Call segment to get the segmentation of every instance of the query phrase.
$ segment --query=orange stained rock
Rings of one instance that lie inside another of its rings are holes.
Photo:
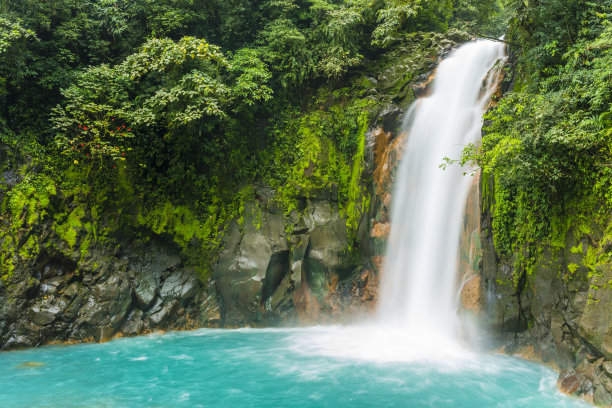
[[[373,258],[372,256],[372,261],[377,272],[378,270],[379,274],[383,269],[385,260],[385,257],[383,256],[374,256]]]
[[[482,311],[483,307],[483,301],[480,288],[481,279],[479,275],[476,275],[464,285],[461,294],[461,299],[463,308],[470,311],[474,312],[478,312]]]
[[[390,181],[391,172],[400,161],[404,148],[404,141],[407,134],[403,133],[392,140],[392,132],[386,132],[380,127],[373,132],[375,145],[374,148],[374,179],[376,190],[378,193],[388,192],[390,188]]]
[[[386,238],[389,236],[390,232],[390,227],[391,229],[390,223],[375,223],[372,229],[370,236],[373,238]]]

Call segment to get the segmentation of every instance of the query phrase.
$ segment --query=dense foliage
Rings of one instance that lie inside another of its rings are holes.
[[[356,230],[358,215],[365,207],[362,176],[365,136],[378,105],[367,95],[369,82],[359,80],[365,67],[400,44],[410,40],[415,53],[421,48],[410,38],[417,31],[444,32],[450,28],[494,32],[491,15],[501,16],[497,0],[180,0],[7,0],[0,2],[0,147],[9,145],[14,164],[30,163],[22,169],[23,181],[2,200],[2,214],[9,214],[11,229],[0,234],[0,256],[6,274],[18,248],[36,253],[37,242],[20,245],[19,228],[33,228],[52,211],[54,220],[51,227],[73,248],[78,234],[86,234],[81,252],[86,254],[88,244],[114,234],[127,223],[131,230],[142,228],[170,235],[181,248],[203,252],[219,243],[219,233],[230,218],[239,218],[246,201],[255,199],[254,184],[274,187],[280,208],[287,212],[297,208],[296,198],[335,184],[349,229]]]
[[[457,16],[480,19],[494,8],[496,2],[401,0],[338,1],[326,0],[284,0],[219,2],[215,0],[157,1],[55,0],[47,2],[6,0],[0,10],[0,82],[4,124],[13,132],[29,135],[51,155],[56,155],[56,147],[65,154],[64,164],[84,165],[89,160],[102,168],[113,168],[112,159],[126,159],[139,181],[145,181],[150,189],[173,187],[179,177],[195,188],[186,198],[191,199],[222,174],[234,174],[236,183],[254,177],[263,162],[252,154],[273,142],[273,118],[278,119],[303,106],[321,81],[339,79],[390,44],[404,32],[420,30],[442,30],[459,21]]]
[[[364,146],[364,134],[377,107],[375,99],[368,96],[368,83],[359,84],[361,72],[419,31],[446,32],[449,28],[498,37],[509,20],[506,38],[512,45],[514,66],[505,79],[512,88],[489,115],[483,144],[466,148],[464,160],[476,162],[483,170],[486,198],[493,205],[495,245],[502,256],[514,257],[519,271],[533,267],[544,242],[561,248],[570,229],[585,233],[593,229],[592,213],[602,214],[604,241],[612,241],[606,218],[612,209],[612,0],[483,0],[180,0],[4,0],[0,5],[0,141],[33,170],[4,200],[3,211],[14,213],[16,227],[36,222],[33,211],[22,217],[22,208],[43,209],[51,197],[63,190],[64,198],[88,206],[87,212],[64,207],[65,215],[57,217],[57,229],[73,241],[69,224],[105,213],[115,213],[120,205],[139,215],[131,223],[173,235],[180,245],[198,240],[215,246],[220,226],[231,217],[239,216],[244,200],[254,197],[253,184],[272,186],[283,211],[296,209],[296,196],[335,184],[350,227],[356,228]],[[593,262],[607,262],[606,253],[599,251]]]
[[[509,40],[522,46],[516,49],[516,66],[509,80],[514,87],[487,116],[489,123],[481,146],[466,149],[467,157],[477,162],[483,170],[485,178],[494,179],[495,186],[489,197],[494,204],[494,228],[496,249],[504,256],[514,256],[518,271],[530,271],[545,243],[557,248],[565,247],[567,233],[573,230],[576,236],[591,234],[591,244],[600,245],[595,254],[585,255],[585,265],[595,274],[594,263],[610,263],[606,245],[612,242],[609,215],[612,208],[612,44],[612,2],[608,0],[534,1],[511,0],[506,3],[512,17],[509,33]]]

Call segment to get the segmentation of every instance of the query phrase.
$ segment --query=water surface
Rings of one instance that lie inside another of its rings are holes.
[[[334,357],[338,350],[325,348],[324,343],[336,333],[340,339],[356,332],[333,328],[320,328],[267,330],[202,330],[112,340],[108,343],[42,347],[37,349],[0,353],[0,407],[322,407],[436,407],[470,408],[487,407],[530,408],[587,407],[583,403],[560,394],[555,387],[556,373],[540,365],[505,356],[463,353],[461,357],[449,357],[434,361],[427,358],[393,361],[375,350],[368,354],[367,344],[362,344],[358,352]],[[354,339],[345,346],[353,349],[360,339]]]

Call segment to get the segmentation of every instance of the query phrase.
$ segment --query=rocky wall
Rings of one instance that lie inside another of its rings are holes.
[[[131,208],[134,199],[127,190],[122,197],[103,197],[104,206],[100,211],[89,205],[87,193],[79,194],[79,203],[68,200],[48,176],[38,188],[53,190],[52,194],[24,191],[24,206],[9,214],[6,205],[0,217],[4,234],[0,234],[0,350],[60,342],[103,341],[116,336],[136,335],[156,330],[174,330],[208,327],[276,326],[348,321],[357,315],[371,311],[376,300],[378,277],[384,258],[385,241],[389,231],[389,208],[394,170],[400,158],[404,135],[397,132],[399,120],[416,95],[427,92],[427,85],[438,59],[467,38],[462,34],[415,33],[375,61],[368,62],[364,72],[353,78],[354,82],[369,87],[361,96],[372,100],[362,173],[358,181],[365,196],[352,198],[351,205],[360,207],[356,231],[353,218],[348,226],[346,203],[340,204],[337,188],[333,183],[313,190],[298,192],[298,208],[288,213],[279,207],[273,191],[264,186],[254,188],[254,197],[246,197],[241,215],[230,223],[217,252],[205,255],[213,271],[206,275],[194,269],[173,234],[181,233],[178,242],[193,240],[186,231],[166,226],[163,211],[174,211],[170,203],[160,207],[159,222],[144,224],[138,221],[139,211]],[[17,171],[22,164],[8,162],[0,146],[0,201],[6,203],[7,192],[19,185],[24,172]],[[189,229],[189,221],[178,212],[173,217],[185,222],[180,227]],[[40,170],[29,168],[30,175]]]
[[[481,240],[483,249],[483,257],[480,266],[480,295],[483,311],[480,316],[487,330],[495,339],[495,343],[509,353],[515,353],[547,363],[560,370],[558,385],[563,392],[586,399],[599,406],[608,407],[612,406],[612,288],[608,285],[612,280],[612,264],[598,265],[596,272],[583,265],[591,247],[599,247],[601,238],[597,233],[583,234],[574,229],[568,231],[563,246],[545,246],[538,258],[538,262],[532,273],[515,271],[513,259],[501,259],[496,253],[492,233],[490,212],[486,209],[482,216]]]

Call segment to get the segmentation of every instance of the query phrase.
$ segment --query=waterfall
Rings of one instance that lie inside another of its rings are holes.
[[[444,158],[458,159],[465,145],[479,141],[482,125],[482,117],[498,81],[500,69],[492,69],[504,56],[504,44],[484,40],[469,43],[457,49],[441,63],[437,70],[430,95],[419,99],[409,109],[402,126],[407,135],[405,148],[394,184],[391,209],[391,230],[381,278],[378,313],[374,321],[347,327],[325,327],[314,330],[296,340],[295,347],[303,352],[340,358],[362,359],[384,362],[435,360],[445,365],[472,358],[459,341],[459,327],[457,311],[458,263],[460,232],[468,193],[473,178],[464,175],[465,169],[457,165],[440,168]]]
[[[480,136],[484,111],[497,84],[498,71],[491,69],[504,55],[504,45],[493,41],[476,41],[460,47],[439,65],[430,95],[416,100],[403,121],[402,131],[407,133],[407,142],[392,194],[391,229],[382,277],[378,318],[381,323],[399,327],[421,338],[425,345],[441,339],[454,339],[458,331],[456,295],[456,282],[460,231],[466,200],[472,179],[464,175],[465,170],[457,165],[440,168],[444,158],[458,159],[466,144],[478,142]]]

